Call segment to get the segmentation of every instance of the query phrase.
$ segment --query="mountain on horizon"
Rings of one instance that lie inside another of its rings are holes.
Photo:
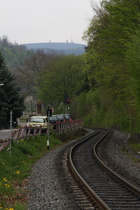
[[[47,53],[55,52],[55,53],[68,55],[70,54],[79,55],[84,53],[85,51],[85,49],[86,45],[82,44],[75,43],[71,42],[72,43],[68,42],[45,42],[41,43],[33,43],[23,44],[27,49],[32,50],[30,49],[34,50],[43,49],[44,52]]]

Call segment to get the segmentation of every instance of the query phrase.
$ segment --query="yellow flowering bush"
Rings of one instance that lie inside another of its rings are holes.
[[[16,174],[20,174],[21,173],[18,169],[18,171],[16,171]]]
[[[4,210],[14,210],[14,208],[4,208]]]
[[[17,142],[24,142],[24,139],[21,139]]]
[[[7,193],[10,194],[12,191],[12,187],[10,183],[7,179],[8,178],[3,178],[1,182],[0,183],[0,195],[3,195]],[[0,205],[0,207],[1,207],[1,206]]]
[[[14,210],[14,208],[4,208],[4,210]]]

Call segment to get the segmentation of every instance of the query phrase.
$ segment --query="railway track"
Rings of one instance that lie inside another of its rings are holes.
[[[126,209],[129,210],[140,209],[140,191],[131,184],[126,181],[107,167],[99,158],[97,153],[99,144],[102,140],[106,138],[109,133],[107,130],[103,129],[101,131],[90,135],[81,141],[71,148],[68,157],[68,165],[72,173],[76,179],[78,183],[78,188],[76,188],[76,184],[73,185],[74,189],[76,189],[76,193],[75,195],[81,204],[82,205],[81,209],[89,209],[118,210],[122,210]],[[81,194],[82,192],[85,197],[80,202]],[[85,202],[87,199],[87,203]]]

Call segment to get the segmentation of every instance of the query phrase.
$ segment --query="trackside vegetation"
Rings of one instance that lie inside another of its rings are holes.
[[[42,136],[30,137],[29,139],[25,138],[20,140],[19,141],[12,144],[12,153],[10,157],[8,148],[3,150],[0,154],[0,209],[5,210],[26,210],[27,208],[26,204],[27,200],[27,193],[25,187],[26,186],[28,177],[30,176],[31,170],[36,161],[44,155],[51,150],[63,144],[63,142],[59,140],[55,137],[55,134],[54,134],[50,136],[50,149],[48,152],[47,148],[47,136]]]
[[[51,149],[47,150],[47,142],[48,136],[44,135],[45,136],[38,136],[21,139],[17,142],[12,143],[12,151],[10,157],[9,149],[7,146],[4,150],[0,152],[0,209],[5,210],[28,210],[27,205],[28,193],[26,187],[28,183],[28,179],[31,173],[33,167],[37,160],[47,153],[56,148],[67,142],[82,136],[86,134],[86,131],[83,129],[78,129],[60,134],[53,133],[50,137],[50,148]]]
[[[81,93],[81,98],[88,107],[89,112],[86,114],[85,119],[86,123],[101,126],[114,127],[131,132],[140,133],[140,58],[140,10],[140,0],[111,0],[107,1],[103,0],[100,8],[93,5],[93,9],[96,14],[92,19],[88,28],[83,37],[88,41],[88,46],[86,56],[86,63],[84,71],[87,76],[90,87],[90,91],[86,93]]]
[[[2,84],[2,86],[0,86],[0,128],[8,128],[10,119],[10,111],[12,111],[13,119],[12,117],[14,123],[16,123],[16,118],[21,117],[23,112],[25,108],[24,102],[24,98],[21,96],[19,87],[17,87],[14,76],[11,73],[8,69],[5,63],[5,61],[3,57],[0,52],[0,84]]]

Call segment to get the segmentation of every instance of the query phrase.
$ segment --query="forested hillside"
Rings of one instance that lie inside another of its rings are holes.
[[[26,47],[22,45],[17,45],[19,44],[15,43],[14,44],[10,42],[6,36],[2,36],[4,37],[0,38],[0,51],[2,54],[5,60],[6,64],[9,69],[9,71],[13,73],[14,72],[15,72],[16,67],[20,66],[21,65],[22,65],[26,58],[30,56],[30,55],[34,53],[33,52],[32,50],[27,50],[27,48]]]
[[[71,55],[69,54],[79,55],[83,54],[85,51],[85,49],[86,45],[82,44],[81,44],[70,42],[69,43],[67,42],[63,43],[65,42],[56,43],[58,42],[50,42],[48,43],[37,43],[25,44],[23,45],[27,47],[27,49],[42,50],[46,53],[51,53],[53,52],[58,54]]]
[[[106,126],[117,125],[123,129],[139,131],[140,123],[140,51],[140,0],[111,0],[102,2],[102,9],[94,8],[96,12],[96,16],[92,19],[89,27],[85,34],[85,38],[88,42],[87,57],[86,55],[87,63],[85,70],[85,74],[87,75],[91,91],[86,94],[86,103],[89,107],[89,115],[86,120],[98,126]],[[85,94],[81,94],[81,99],[85,100]]]

